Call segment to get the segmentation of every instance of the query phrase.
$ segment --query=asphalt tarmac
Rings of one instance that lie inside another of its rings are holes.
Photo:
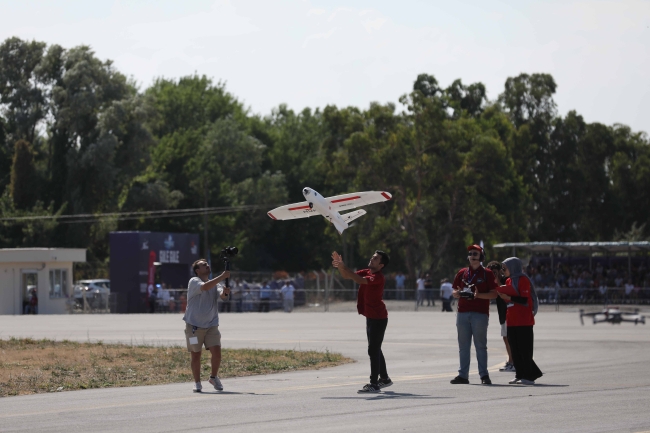
[[[587,323],[581,327],[577,311],[539,311],[535,328],[535,360],[545,374],[535,386],[507,385],[513,374],[497,372],[506,359],[496,313],[491,314],[488,343],[491,386],[481,386],[473,353],[469,385],[452,385],[448,382],[457,374],[458,362],[454,313],[441,313],[437,308],[422,308],[418,311],[391,311],[383,350],[394,385],[375,395],[356,394],[368,380],[369,366],[366,347],[364,318],[352,312],[318,312],[222,314],[221,327],[223,347],[315,349],[342,353],[358,362],[328,369],[223,380],[224,392],[212,391],[205,377],[203,394],[191,393],[192,383],[142,387],[86,390],[0,398],[0,432],[36,431],[69,433],[95,431],[136,432],[217,431],[222,432],[463,432],[650,432],[650,326],[627,324],[616,325]],[[23,337],[151,344],[184,344],[181,314],[149,315],[0,316],[0,338]]]

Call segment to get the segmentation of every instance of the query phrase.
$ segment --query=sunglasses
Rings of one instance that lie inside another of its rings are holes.
[[[468,255],[469,257],[480,256],[480,253],[478,252],[469,252]]]

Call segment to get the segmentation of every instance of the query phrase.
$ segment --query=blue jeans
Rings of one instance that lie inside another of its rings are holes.
[[[480,377],[488,375],[487,364],[488,360],[487,347],[487,332],[489,317],[487,314],[472,312],[457,313],[457,325],[460,365],[458,372],[461,377],[467,379],[469,375],[471,343],[473,338],[475,347],[479,373]]]

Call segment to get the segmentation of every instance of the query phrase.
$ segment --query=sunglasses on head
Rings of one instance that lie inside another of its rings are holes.
[[[470,252],[469,251],[468,256],[472,257],[475,256],[480,256],[480,253],[479,252],[473,251],[474,252]]]

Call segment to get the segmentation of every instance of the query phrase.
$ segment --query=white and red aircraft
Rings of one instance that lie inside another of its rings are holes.
[[[365,210],[358,210],[340,215],[339,211],[390,200],[392,196],[389,192],[374,191],[358,192],[335,196],[326,198],[311,188],[305,187],[302,192],[307,201],[283,206],[274,209],[268,212],[269,217],[275,220],[286,220],[310,217],[316,215],[322,215],[327,220],[332,223],[340,235],[346,229],[350,227],[350,223],[356,219],[366,214]]]

